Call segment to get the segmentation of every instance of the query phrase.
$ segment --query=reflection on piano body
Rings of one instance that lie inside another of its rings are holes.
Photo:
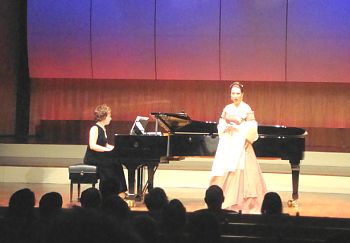
[[[159,124],[166,132],[167,136],[145,135],[115,135],[115,147],[114,154],[120,158],[122,163],[128,170],[129,195],[134,196],[141,199],[146,187],[153,187],[153,178],[155,170],[160,162],[167,162],[187,156],[214,156],[216,151],[219,139],[217,131],[217,123],[191,120],[189,116],[185,113],[167,113],[155,112],[150,114],[156,119],[156,131]],[[278,126],[258,126],[259,139],[253,145],[257,157],[270,157],[279,158],[283,160],[288,160],[291,166],[293,191],[292,196],[293,200],[298,200],[298,191],[300,162],[303,158],[305,149],[305,130],[301,128]],[[148,180],[144,188],[143,186],[143,167],[148,165]],[[135,175],[136,173],[137,192],[135,195]]]

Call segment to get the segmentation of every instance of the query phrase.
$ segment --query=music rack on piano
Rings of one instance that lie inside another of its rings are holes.
[[[214,156],[216,151],[219,139],[216,122],[208,122],[192,120],[186,113],[174,113],[152,112],[151,114],[156,120],[156,134],[159,134],[158,129],[158,124],[164,129],[167,135],[115,135],[115,148],[114,152],[120,159],[122,163],[128,170],[129,195],[137,199],[141,200],[146,187],[152,188],[153,184],[153,177],[159,163],[188,156]],[[278,126],[266,126],[258,125],[259,140],[252,144],[257,157],[273,157],[288,160],[291,166],[292,176],[292,185],[293,189],[292,198],[289,203],[294,205],[298,197],[298,188],[299,180],[300,162],[304,157],[306,131],[302,128]],[[148,180],[145,186],[143,186],[143,167],[148,165]],[[135,195],[135,172],[137,172],[137,192]]]

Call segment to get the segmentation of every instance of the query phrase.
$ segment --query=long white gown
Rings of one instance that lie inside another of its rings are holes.
[[[212,167],[210,185],[218,185],[223,189],[225,200],[223,204],[223,208],[237,211],[242,211],[242,213],[260,213],[261,206],[263,198],[266,192],[266,186],[251,143],[257,140],[258,136],[257,129],[257,122],[253,119],[247,119],[253,116],[253,112],[248,104],[242,101],[238,106],[231,104],[227,105],[224,109],[218,125],[218,129],[220,138],[215,157]],[[244,119],[240,124],[233,122],[236,118],[237,120]]]

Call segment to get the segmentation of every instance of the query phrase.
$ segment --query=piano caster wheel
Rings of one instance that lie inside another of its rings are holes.
[[[288,201],[287,203],[288,207],[298,207],[298,201],[296,200],[291,199],[293,200],[288,200]]]

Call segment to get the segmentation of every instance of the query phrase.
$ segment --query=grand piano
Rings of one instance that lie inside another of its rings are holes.
[[[170,113],[154,112],[150,114],[155,118],[156,122],[155,132],[150,134],[138,135],[115,135],[115,148],[114,153],[120,158],[122,163],[128,170],[129,195],[134,199],[141,199],[146,187],[151,188],[153,185],[153,177],[159,163],[166,163],[172,160],[178,160],[187,156],[214,156],[216,151],[219,139],[216,122],[206,122],[193,120],[185,113]],[[306,131],[302,128],[279,126],[258,126],[259,139],[252,145],[257,157],[279,158],[283,160],[288,160],[291,166],[292,178],[292,199],[288,201],[289,206],[293,206],[297,205],[300,163],[304,156]],[[148,168],[148,180],[145,186],[143,184],[144,178],[143,169],[146,165]],[[159,135],[159,126],[165,131],[166,135]],[[136,177],[136,194],[135,191],[135,175]]]

